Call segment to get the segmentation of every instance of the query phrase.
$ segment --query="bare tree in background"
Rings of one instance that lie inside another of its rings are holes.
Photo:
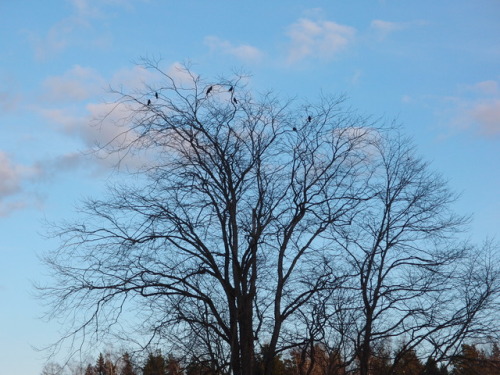
[[[161,74],[163,82],[141,93],[120,91],[116,107],[127,110],[129,114],[123,121],[126,126],[119,138],[124,144],[108,151],[147,156],[149,160],[137,175],[135,185],[113,187],[106,199],[90,199],[85,202],[78,222],[64,224],[55,231],[62,241],[59,249],[47,255],[45,262],[52,267],[55,277],[54,285],[41,289],[52,302],[51,315],[69,317],[73,324],[65,338],[92,338],[112,332],[126,322],[144,322],[133,328],[150,334],[150,342],[163,339],[182,341],[201,360],[217,361],[214,369],[219,373],[252,374],[256,344],[267,345],[264,369],[268,375],[276,353],[304,342],[299,311],[320,291],[331,288],[332,268],[327,253],[333,244],[324,234],[332,227],[348,226],[363,201],[372,198],[366,182],[370,174],[370,144],[376,131],[367,120],[343,108],[341,98],[323,98],[315,106],[281,102],[269,93],[253,98],[238,78],[207,83],[188,69],[181,70],[178,81],[151,63],[150,68]]]
[[[493,344],[500,341],[500,330],[498,324],[500,317],[500,254],[498,244],[491,240],[487,240],[481,245],[469,245],[465,259],[453,269],[452,276],[449,281],[449,287],[446,299],[441,299],[437,302],[440,308],[436,308],[435,320],[441,322],[439,328],[425,339],[432,345],[433,351],[431,355],[445,363],[452,361],[460,352],[465,344]]]
[[[369,374],[375,345],[392,338],[403,341],[392,361],[393,369],[401,358],[418,348],[429,355],[437,356],[436,348],[443,351],[437,358],[441,360],[446,352],[459,349],[463,339],[470,338],[474,326],[484,324],[486,316],[493,311],[491,304],[498,300],[498,267],[495,276],[492,268],[476,266],[473,270],[465,267],[471,256],[470,246],[457,240],[457,234],[463,230],[468,218],[455,215],[451,209],[456,196],[450,192],[446,182],[416,155],[410,141],[393,132],[387,137],[381,134],[379,142],[373,144],[373,171],[369,184],[374,198],[363,202],[360,212],[349,227],[332,227],[339,246],[347,261],[346,274],[352,275],[344,285],[333,293],[330,305],[330,326],[337,333],[337,344],[348,354],[345,363],[356,363],[361,375]],[[484,338],[488,330],[482,330]]]

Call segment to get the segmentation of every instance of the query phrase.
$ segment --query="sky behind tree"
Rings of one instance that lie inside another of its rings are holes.
[[[193,71],[214,82],[222,75],[244,72],[250,76],[247,82],[250,89],[261,92],[271,89],[280,97],[314,101],[322,94],[346,94],[353,108],[389,124],[394,119],[416,143],[419,153],[449,180],[450,186],[462,195],[455,207],[460,214],[473,214],[469,235],[475,242],[498,235],[500,219],[500,22],[500,3],[495,0],[466,1],[462,0],[427,1],[363,0],[352,2],[327,0],[306,2],[295,0],[264,1],[60,0],[36,1],[0,1],[0,256],[0,373],[35,375],[40,373],[45,358],[31,346],[43,346],[57,338],[59,322],[45,323],[38,318],[45,309],[33,296],[32,281],[43,283],[47,276],[37,256],[57,245],[56,241],[44,238],[45,228],[42,222],[70,219],[76,215],[77,202],[85,196],[97,196],[105,192],[105,184],[117,177],[112,166],[116,160],[94,158],[88,151],[98,142],[104,142],[116,135],[116,129],[100,125],[94,120],[110,111],[109,87],[141,87],[145,82],[154,84],[156,76],[136,64],[144,57],[159,61],[164,70],[175,75],[180,64],[189,64]]]

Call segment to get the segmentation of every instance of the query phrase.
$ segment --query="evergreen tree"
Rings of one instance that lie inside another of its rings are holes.
[[[429,357],[426,362],[426,363],[422,372],[422,375],[441,375],[441,373],[439,367],[438,368],[437,363],[434,358],[430,357]]]
[[[492,375],[499,375],[500,373],[500,348],[498,344],[494,342],[492,349],[491,355],[489,356],[489,360],[491,372]]]
[[[95,371],[96,375],[107,375],[106,372],[105,360],[103,355],[104,354],[100,353],[95,367]]]
[[[446,366],[445,365],[441,365],[439,371],[439,375],[449,375],[449,372]]]
[[[122,358],[123,364],[123,365],[120,371],[120,375],[136,375],[135,371],[134,371],[131,359],[129,354],[127,353],[125,353]]]
[[[150,353],[143,369],[143,375],[166,375],[166,365],[165,360],[163,356],[159,350],[156,354]]]
[[[464,344],[460,355],[456,357],[453,361],[453,375],[475,375],[479,373],[486,374],[486,359],[483,353],[477,349],[475,345],[470,345]]]
[[[170,354],[168,357],[166,365],[166,374],[169,375],[183,375],[183,373],[180,365],[179,360],[172,355]]]
[[[90,364],[88,364],[86,368],[85,375],[94,375],[96,374],[95,367]]]
[[[394,364],[393,373],[396,375],[419,375],[424,371],[424,367],[419,359],[415,350],[411,349],[401,349],[404,350],[395,357],[399,360]]]
[[[390,343],[387,339],[377,344],[373,350],[370,360],[370,375],[384,375],[389,373],[391,365],[390,354]]]
[[[105,366],[105,375],[116,375],[116,365],[112,362],[110,358],[107,358],[105,361],[104,368]]]
[[[218,373],[215,369],[215,367],[211,366],[209,362],[202,362],[197,358],[194,356],[192,356],[186,367],[185,372],[186,375],[214,375]],[[260,375],[257,371],[255,375]]]

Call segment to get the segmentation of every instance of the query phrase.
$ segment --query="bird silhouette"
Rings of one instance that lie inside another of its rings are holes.
[[[158,92],[155,92],[155,98],[158,99],[159,95],[158,97]]]
[[[307,119],[308,124],[310,121],[311,123],[312,117],[310,115],[309,115]]]
[[[236,104],[238,104],[238,102],[236,98],[233,98],[233,102]]]
[[[147,104],[149,107],[151,105],[151,101],[152,100],[148,99]]]
[[[296,132],[297,132],[297,128],[295,127],[294,126],[292,130]]]
[[[206,93],[207,97],[211,91],[212,91],[213,87],[214,86],[210,86],[207,90]]]
[[[232,92],[233,90],[233,86],[230,86],[229,90],[228,88],[228,92]]]

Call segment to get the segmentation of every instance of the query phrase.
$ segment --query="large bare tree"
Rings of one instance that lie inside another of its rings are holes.
[[[48,254],[45,260],[54,270],[55,284],[42,289],[52,302],[51,315],[71,317],[68,336],[110,333],[128,320],[140,332],[150,334],[150,342],[159,339],[178,340],[201,360],[211,361],[214,371],[246,375],[253,373],[255,344],[267,345],[265,363],[270,364],[276,353],[303,342],[299,311],[320,292],[332,288],[332,265],[327,254],[333,243],[325,234],[330,228],[347,226],[357,214],[358,206],[373,195],[366,182],[370,178],[372,133],[377,131],[368,120],[343,107],[343,99],[322,97],[317,104],[283,103],[271,94],[253,96],[243,87],[241,79],[205,81],[188,69],[180,70],[178,79],[149,64],[163,79],[142,92],[118,91],[116,107],[128,115],[123,120],[124,128],[117,141],[102,147],[109,152],[140,156],[147,161],[136,176],[135,184],[111,187],[107,198],[86,200],[77,221],[59,226],[55,232],[62,239],[60,248]],[[140,316],[130,319],[132,312]]]
[[[470,313],[470,308],[492,306],[491,295],[497,292],[496,279],[490,276],[485,298],[477,300],[474,291],[484,290],[468,268],[457,266],[468,250],[452,239],[465,222],[450,211],[454,198],[441,178],[416,156],[410,142],[389,128],[384,128],[344,107],[344,98],[321,97],[315,104],[283,101],[269,93],[254,95],[245,88],[243,77],[206,81],[185,67],[169,75],[154,64],[147,64],[161,78],[141,91],[118,90],[114,111],[103,120],[120,118],[121,134],[98,150],[141,162],[130,183],[111,187],[107,197],[84,201],[79,218],[54,228],[62,244],[44,258],[54,272],[54,283],[40,290],[50,300],[52,316],[70,318],[66,338],[97,339],[107,334],[146,338],[147,345],[171,343],[212,373],[253,375],[256,349],[260,346],[265,375],[271,374],[275,356],[293,347],[312,352],[319,341],[348,367],[358,362],[361,375],[367,375],[374,342],[393,337],[405,337],[408,351],[423,343],[435,343],[446,331],[450,348],[458,345],[476,322],[481,313]],[[451,293],[461,286],[471,296],[461,305]],[[438,309],[445,305],[455,310],[448,316]]]

